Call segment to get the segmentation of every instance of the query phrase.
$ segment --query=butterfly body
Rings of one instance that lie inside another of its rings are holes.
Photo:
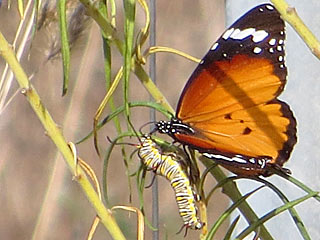
[[[296,140],[296,121],[288,105],[277,98],[284,88],[286,82],[287,70],[284,61],[284,42],[285,36],[284,23],[276,9],[270,4],[263,4],[252,9],[227,29],[212,47],[202,60],[189,79],[179,99],[175,118],[168,122],[160,121],[156,126],[159,132],[168,134],[177,141],[192,148],[197,150],[205,156],[210,158],[237,174],[248,176],[255,175],[271,175],[267,168],[271,166],[281,167],[289,157]]]

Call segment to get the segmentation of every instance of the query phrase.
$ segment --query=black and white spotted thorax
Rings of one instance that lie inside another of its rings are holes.
[[[172,118],[171,121],[164,121],[162,120],[156,123],[156,129],[159,133],[164,134],[166,134],[174,138],[174,135],[177,134],[183,133],[189,135],[193,135],[195,132],[191,127],[184,123],[180,120],[176,118]]]

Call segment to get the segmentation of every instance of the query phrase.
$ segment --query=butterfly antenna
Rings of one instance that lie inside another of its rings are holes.
[[[142,131],[143,128],[149,125],[154,124],[155,126],[156,122],[157,121],[150,121],[142,125],[139,129],[140,134],[143,135],[144,135]],[[150,135],[157,131],[156,126],[151,132],[150,131],[148,135]]]
[[[140,143],[141,145],[142,143],[142,142],[139,136],[139,135],[136,130],[130,119],[128,117],[128,122],[132,130],[138,139]],[[140,130],[139,128],[139,131],[141,134]]]
[[[106,137],[108,141],[112,144],[117,145],[128,145],[132,146],[137,147],[137,144],[135,144],[128,142],[123,142],[119,143],[117,142],[118,140],[119,139],[113,140],[108,136]]]
[[[155,180],[156,176],[156,174],[153,174],[152,178],[151,183],[144,187],[146,188],[146,189],[151,187],[153,184]]]

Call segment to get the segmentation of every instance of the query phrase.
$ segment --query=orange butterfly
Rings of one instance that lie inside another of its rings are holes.
[[[283,169],[282,165],[287,161],[296,142],[296,121],[288,105],[277,98],[284,88],[286,82],[287,70],[284,61],[284,55],[285,25],[278,11],[270,4],[264,4],[256,7],[245,14],[224,32],[202,60],[189,79],[180,97],[175,117],[168,122],[160,121],[156,124],[156,129],[161,133],[167,134],[177,141],[192,148],[197,150],[205,156],[215,161],[236,174],[247,176],[260,175],[267,176],[271,174],[269,167]]]

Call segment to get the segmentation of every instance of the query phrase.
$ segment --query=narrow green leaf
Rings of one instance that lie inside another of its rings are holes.
[[[111,11],[110,10],[111,14],[111,23],[114,28],[116,27],[116,18],[115,20],[116,16],[116,5],[115,0],[109,0]]]
[[[166,109],[161,105],[157,103],[151,102],[133,102],[129,103],[129,105],[130,108],[135,107],[148,107],[153,108],[160,112],[164,115],[169,119],[172,117],[172,114]],[[107,123],[123,112],[124,112],[125,108],[125,106],[123,105],[114,110],[112,113],[107,116],[101,121],[97,124],[96,130],[98,130],[104,126]],[[83,142],[89,138],[93,135],[93,131],[91,131],[84,137],[75,143],[78,144],[79,144]]]
[[[123,0],[124,9],[125,13],[125,23],[124,28],[125,32],[124,55],[124,83],[123,85],[124,95],[125,113],[128,119],[129,117],[129,81],[131,69],[134,38],[135,13],[135,0]]]
[[[33,5],[35,13],[34,19],[34,23],[32,36],[34,37],[36,31],[38,27],[39,21],[38,17],[40,13],[39,11],[40,7],[40,3],[39,0],[34,0],[34,7]],[[41,16],[40,20],[42,18]]]
[[[108,192],[108,187],[107,182],[108,184],[107,177],[107,173],[109,161],[111,154],[119,139],[120,139],[127,136],[134,136],[134,134],[130,132],[126,132],[121,134],[111,142],[106,152],[103,163],[102,189],[104,199],[107,207],[109,207],[111,206],[109,201]]]
[[[23,0],[18,0],[18,10],[21,18],[24,18],[24,5]]]
[[[107,91],[110,88],[112,79],[111,74],[112,71],[111,66],[111,50],[110,43],[107,39],[103,38],[103,42],[104,56],[104,68],[105,70],[106,86]]]
[[[289,181],[295,185],[300,188],[307,193],[313,193],[314,191],[303,183],[297,179],[296,179],[293,177],[289,175],[285,174],[281,171],[275,171],[276,174],[285,179]],[[313,197],[315,198],[315,199],[320,202],[320,196],[319,194]]]
[[[234,202],[238,201],[242,196],[236,185],[233,181],[230,182],[230,181],[223,185],[223,193],[225,194]],[[257,215],[247,202],[243,202],[238,208],[239,210],[243,215],[248,223],[254,222],[258,220],[258,216]],[[210,172],[213,177],[219,182],[226,178],[226,176],[223,172],[219,167],[215,167],[217,168],[213,168]],[[262,239],[273,239],[271,235],[268,231],[264,226],[260,226],[260,235]],[[204,157],[200,157],[199,160],[207,167],[213,166],[212,165],[212,160]]]
[[[314,193],[307,194],[307,195],[290,202],[279,207],[271,211],[265,215],[257,221],[253,223],[252,223],[237,236],[236,239],[242,239],[247,236],[255,229],[276,215],[277,215],[283,212],[288,209],[293,207],[317,195],[319,193],[317,192],[312,192]]]
[[[67,92],[69,80],[70,66],[70,50],[68,36],[67,22],[66,15],[66,0],[61,0],[57,1],[59,20],[60,31],[61,45],[62,56],[63,66],[63,85],[62,96],[64,96]]]
[[[217,220],[215,223],[211,228],[207,236],[206,240],[210,240],[213,239],[214,236],[217,231],[221,225],[230,215],[237,207],[241,204],[250,196],[265,186],[261,186],[256,189],[248,193],[243,196],[237,201],[232,204]]]
[[[228,240],[231,239],[231,236],[236,226],[236,225],[238,222],[240,218],[240,215],[238,215],[232,222],[224,238],[224,240]]]
[[[105,16],[104,12],[101,12],[100,8],[98,8],[95,1],[85,0],[80,0],[81,3],[86,7],[88,15],[92,17],[97,23],[100,27],[102,32],[105,38],[109,39],[116,47],[122,56],[124,52],[124,44],[117,35],[117,33],[113,25]],[[168,110],[173,113],[175,112],[166,99],[160,91],[154,84],[148,75],[144,70],[140,64],[134,62],[132,68],[135,74],[143,84],[155,100],[157,102],[161,104]]]
[[[226,183],[227,185],[230,181],[230,185],[231,184],[236,180],[242,177],[234,176],[230,176],[232,177],[228,177],[220,181],[219,181],[217,185],[213,187],[207,195],[206,200],[205,200],[208,205],[210,199],[213,194],[218,188],[223,187]],[[209,173],[212,169],[213,168],[217,166],[219,164],[214,163],[213,166],[213,167],[208,168],[209,170],[208,169]],[[203,181],[204,183],[204,180]]]
[[[105,77],[106,81],[106,92],[108,92],[112,84],[112,64],[110,41],[107,39],[103,38],[104,54]],[[120,134],[122,133],[120,121],[117,115],[113,119],[113,120],[117,133]],[[124,163],[126,167],[126,171],[128,172],[129,171],[128,166],[128,160],[126,152],[124,146],[121,146],[121,151],[123,158]],[[115,109],[115,105],[113,99],[113,94],[112,94],[109,99],[108,103],[112,111],[116,110]],[[131,198],[132,187],[131,180],[129,174],[127,174],[129,186],[130,198]],[[97,142],[95,146],[98,146]],[[98,147],[95,148],[98,149]]]
[[[295,209],[293,208],[289,208],[288,210],[291,216],[302,236],[307,240],[311,240],[311,238],[309,235],[307,230],[304,225],[302,220]],[[266,180],[261,178],[258,178],[253,180],[258,181],[264,184],[277,194],[278,196],[285,204],[289,202],[288,198],[280,191],[280,189],[270,182]]]

